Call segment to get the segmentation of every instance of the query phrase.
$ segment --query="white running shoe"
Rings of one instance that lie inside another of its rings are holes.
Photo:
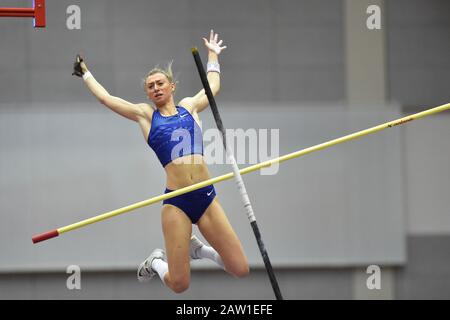
[[[205,245],[194,235],[192,235],[190,243],[190,258],[194,260],[200,259],[202,258],[197,255],[197,249],[198,249]]]
[[[160,259],[164,260],[165,258],[165,254],[164,250],[160,249],[155,249],[147,259],[139,265],[137,273],[137,277],[138,281],[142,283],[150,281],[156,274],[156,273],[151,267],[152,263],[154,259]]]

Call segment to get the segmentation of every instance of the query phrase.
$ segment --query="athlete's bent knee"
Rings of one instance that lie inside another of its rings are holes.
[[[230,270],[232,274],[236,277],[241,278],[246,277],[249,273],[249,268],[248,264],[243,264],[241,265],[236,266],[231,270]]]
[[[189,288],[189,284],[190,284],[188,279],[178,279],[174,281],[172,281],[171,286],[172,290],[176,293],[181,293],[185,291]]]

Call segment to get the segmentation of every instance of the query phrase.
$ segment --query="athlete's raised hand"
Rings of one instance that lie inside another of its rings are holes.
[[[205,38],[203,38],[205,45],[209,50],[214,52],[218,55],[220,54],[222,50],[223,50],[228,47],[226,46],[221,46],[223,42],[223,40],[220,40],[219,42],[218,36],[219,35],[212,30],[211,29],[209,41]]]
[[[73,71],[72,75],[75,75],[79,77],[82,77],[88,70],[84,61],[84,57],[80,54],[77,54],[75,61],[73,65]]]

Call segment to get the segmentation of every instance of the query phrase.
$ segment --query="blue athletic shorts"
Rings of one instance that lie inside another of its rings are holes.
[[[189,217],[193,224],[196,224],[216,196],[215,188],[212,184],[203,188],[198,189],[169,199],[163,201],[163,205],[168,204],[175,206],[180,209]],[[166,188],[165,193],[171,192],[172,190]]]

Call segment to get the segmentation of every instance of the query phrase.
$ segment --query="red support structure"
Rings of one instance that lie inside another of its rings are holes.
[[[0,17],[32,17],[34,22],[34,27],[44,28],[46,25],[45,4],[45,0],[33,0],[33,8],[0,8]]]

